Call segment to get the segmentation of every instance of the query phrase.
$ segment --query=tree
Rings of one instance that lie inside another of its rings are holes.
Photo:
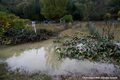
[[[119,10],[117,16],[118,14],[118,19],[120,22],[120,12]]]
[[[118,11],[118,16],[120,19],[120,11]]]
[[[118,14],[117,16],[119,9],[120,11],[120,0],[110,0],[110,2],[108,6],[108,9],[111,14],[112,14],[114,19],[117,19],[118,18]]]
[[[50,19],[58,19],[64,15],[67,11],[66,11],[68,3],[68,0],[43,0],[39,1],[41,2],[41,14],[44,15],[45,18]]]
[[[1,4],[0,5],[0,11],[9,12],[6,7]]]
[[[84,20],[89,20],[90,15],[93,13],[93,7],[94,9],[93,1],[91,0],[70,0],[69,2],[68,11],[73,15],[74,19],[81,20],[81,18]]]
[[[0,11],[9,12],[11,12],[18,16],[19,16],[23,18],[27,18],[33,20],[44,20],[44,17],[48,19],[58,19],[68,14],[72,15],[74,20],[103,20],[106,13],[110,13],[112,15],[111,18],[112,19],[117,19],[118,17],[118,15],[117,14],[120,9],[120,0],[0,0]]]
[[[105,21],[106,20],[110,20],[111,18],[111,14],[110,13],[106,13],[104,16]]]
[[[91,11],[92,11],[89,17],[91,21],[92,20],[103,20],[104,18],[105,13],[106,15],[108,8],[107,10],[107,5],[108,5],[110,0],[92,0],[92,6],[93,6]]]
[[[76,19],[79,20],[103,20],[103,17],[104,15],[107,11],[107,6],[110,1],[111,0],[69,0],[69,4],[68,9],[69,13],[70,13],[76,21]]]
[[[40,19],[40,4],[39,0],[25,0],[23,1],[17,5],[16,4],[16,9],[15,13],[24,18],[28,18],[33,20],[37,20]]]
[[[84,13],[83,11],[84,16],[84,20],[89,20],[89,16],[91,15],[91,11],[93,14],[92,9],[93,11],[93,2],[89,0],[84,0],[84,6],[83,4]]]
[[[120,0],[110,0],[110,2],[108,6],[109,6],[109,9],[112,14],[116,13],[115,14],[120,10]]]
[[[28,18],[34,20],[40,20],[41,19],[40,10],[40,2],[39,1],[41,0],[3,0],[1,1],[2,3],[3,4],[8,8],[10,12],[14,13],[19,16],[23,18]]]
[[[72,15],[74,20],[82,20],[83,16],[83,6],[80,4],[82,3],[77,0],[69,0],[69,4],[67,9],[69,14],[71,14]]]

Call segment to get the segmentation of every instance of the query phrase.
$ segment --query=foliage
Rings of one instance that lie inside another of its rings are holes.
[[[114,36],[115,32],[114,33],[115,25],[116,23],[110,21],[106,21],[104,25],[106,26],[101,29],[96,27],[98,26],[94,26],[96,25],[92,22],[89,22],[88,25],[88,29],[93,38],[98,39],[96,40],[106,39],[110,40],[114,40]]]
[[[0,26],[6,29],[10,27],[16,27],[21,26],[22,27],[26,25],[26,22],[29,20],[21,19],[13,14],[4,12],[0,12]]]
[[[8,8],[9,11],[14,13],[19,16],[23,18],[28,18],[32,20],[36,20],[37,18],[37,20],[41,20],[41,16],[42,18],[44,17],[40,15],[40,5],[39,1],[41,0],[21,0],[23,1],[19,0],[2,0],[1,3]]]
[[[40,4],[39,0],[24,0],[21,2],[17,4],[19,5],[16,5],[16,8],[14,12],[20,16],[24,18],[28,18],[33,20],[38,19],[36,20],[40,20],[41,16],[40,18],[41,14],[40,16]]]
[[[25,25],[30,21],[26,19],[27,20],[23,19],[14,19],[12,24],[10,25],[15,29],[23,29],[27,26]]]
[[[43,40],[45,40],[49,38],[54,35],[54,32],[43,29],[37,29],[37,34],[32,30],[27,29],[27,28],[26,24],[30,21],[26,19],[22,19],[18,17],[13,14],[4,12],[0,12],[0,16],[1,14],[0,19],[0,44],[4,45],[7,44],[14,44],[28,42]]]
[[[109,10],[112,14],[116,15],[120,9],[120,0],[110,0],[110,3],[108,4],[109,8]]]
[[[10,34],[11,34],[11,38],[13,35],[15,38],[15,35],[19,35],[21,32],[22,34],[22,32],[25,28],[26,25],[29,20],[21,19],[13,14],[5,12],[0,12],[0,44],[9,44],[12,40],[8,38],[10,37],[5,36]],[[9,34],[8,33],[9,31]]]
[[[73,20],[72,15],[65,15],[62,19],[61,17],[61,22],[64,23],[68,23],[73,22]]]
[[[110,13],[106,13],[104,18],[106,19],[104,20],[110,20],[111,18],[111,14]]]
[[[51,0],[53,1],[49,0],[43,0],[39,1],[41,2],[41,14],[43,14],[45,18],[50,19],[58,19],[63,16],[66,12],[68,1],[69,0]]]
[[[9,12],[7,9],[7,7],[0,4],[0,11]]]
[[[27,42],[31,42],[43,40],[46,40],[55,35],[56,34],[52,31],[47,30],[43,29],[37,29],[37,34],[32,30],[23,29],[9,28],[9,30],[8,28],[6,32],[5,30],[4,36],[1,37],[0,44],[5,45],[14,44],[18,44]]]
[[[117,14],[120,19],[120,11],[118,11],[118,14]]]
[[[67,9],[69,14],[71,14],[75,20],[82,20],[83,16],[83,10],[84,12],[83,8],[83,5],[77,1],[73,0],[69,0],[69,3]]]
[[[103,20],[103,17],[107,10],[107,5],[109,2],[109,0],[70,0],[69,2],[68,11],[71,15],[72,13],[73,18],[76,20]]]
[[[58,54],[60,59],[68,57],[68,58],[75,59],[86,59],[93,60],[97,61],[95,60],[104,61],[111,61],[120,62],[120,45],[118,45],[116,40],[114,40],[114,30],[112,30],[113,24],[111,22],[107,22],[106,25],[107,25],[106,28],[102,29],[104,30],[100,32],[99,31],[96,27],[92,22],[89,22],[89,30],[91,33],[91,35],[89,36],[84,36],[84,38],[81,38],[76,35],[71,36],[71,38],[67,38],[58,45],[56,49],[55,47],[55,52]]]
[[[0,16],[1,14],[0,19],[0,26],[4,28],[10,27],[10,23],[11,24],[13,19],[15,18],[15,15],[6,13],[4,12],[0,12]]]
[[[0,6],[0,10],[4,11],[8,10],[8,12],[12,12],[19,16],[23,18],[27,18],[33,20],[44,20],[44,16],[46,18],[57,20],[61,17],[66,14],[70,14],[72,15],[74,20],[103,20],[104,18],[104,14],[108,13],[107,12],[111,14],[112,15],[112,19],[117,19],[117,14],[120,9],[120,0],[63,0],[65,1],[61,0],[30,0],[1,0],[1,3],[2,7]]]
[[[56,53],[60,55],[59,56],[60,59],[68,57],[72,59],[87,59],[91,60],[108,61],[113,60],[117,62],[120,62],[120,47],[118,47],[118,46],[114,44],[114,41],[110,41],[106,39],[98,40],[100,41],[90,38],[79,38],[75,36],[73,37],[69,40],[64,41],[59,47],[55,49]],[[79,46],[80,45],[82,46]]]
[[[3,35],[5,31],[4,28],[0,27],[0,36],[2,36]]]

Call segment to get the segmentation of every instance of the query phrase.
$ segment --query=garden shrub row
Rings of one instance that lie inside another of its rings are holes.
[[[42,40],[46,40],[53,36],[54,36],[55,33],[54,32],[43,29],[38,29],[36,34],[33,30],[19,30],[9,29],[9,30],[5,32],[4,36],[0,37],[0,43],[1,45],[5,45],[8,44],[6,45],[11,44],[18,44],[28,42],[33,42]]]
[[[54,35],[55,35],[53,31],[49,31],[44,29],[38,29],[36,34],[34,31],[35,30],[31,30],[27,28],[29,27],[25,25],[30,21],[26,19],[22,19],[18,17],[13,14],[4,12],[0,12],[0,43],[1,45],[12,44],[17,44],[27,42],[31,42],[36,41],[45,40],[49,38]]]

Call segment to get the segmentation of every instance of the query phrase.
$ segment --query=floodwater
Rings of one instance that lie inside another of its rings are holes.
[[[44,42],[41,43],[47,43],[47,45],[36,46],[35,45],[37,45],[36,42],[33,47],[34,48],[28,48],[30,47],[30,43],[27,49],[23,49],[23,51],[18,52],[19,54],[9,52],[13,55],[8,58],[6,58],[5,62],[6,62],[8,66],[8,70],[11,71],[18,71],[23,74],[33,74],[40,73],[47,74],[52,76],[63,75],[95,75],[93,76],[98,75],[104,74],[113,75],[119,75],[119,69],[117,65],[106,63],[94,62],[86,60],[79,60],[66,58],[61,60],[59,60],[58,55],[54,53],[54,49],[53,47],[52,40],[48,40]],[[22,44],[21,46],[23,48],[24,48]]]
[[[13,56],[14,54],[19,55],[24,51],[27,50],[35,48],[39,48],[43,46],[47,46],[48,44],[52,44],[53,39],[48,39],[50,40],[41,41],[41,42],[27,43],[18,45],[10,46],[0,46],[0,59],[3,58],[8,58]]]
[[[7,63],[8,66],[7,67],[9,71],[18,71],[23,74],[29,74],[44,73],[52,76],[61,75],[87,75],[96,76],[104,74],[111,75],[120,75],[120,70],[118,66],[111,63],[112,64],[108,63],[94,62],[87,60],[79,60],[66,58],[61,60],[59,60],[58,56],[55,52],[54,54],[53,41],[53,39],[51,39],[46,41],[31,43],[27,43],[19,45],[12,46],[6,47],[0,47],[0,63]],[[65,33],[71,32],[69,33],[75,32],[70,29],[71,30],[66,30],[69,31]],[[64,31],[61,35],[65,34]]]

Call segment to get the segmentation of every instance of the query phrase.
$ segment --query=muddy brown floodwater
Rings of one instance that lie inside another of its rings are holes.
[[[95,76],[104,74],[111,75],[120,75],[119,71],[119,67],[117,65],[106,63],[94,62],[87,60],[81,60],[65,58],[66,59],[59,60],[57,54],[54,53],[54,49],[53,47],[52,40],[46,40],[48,41],[42,42],[42,44],[38,43],[40,44],[37,43],[25,45],[20,45],[15,47],[15,46],[11,48],[12,50],[9,49],[8,50],[7,48],[6,54],[8,53],[7,51],[9,51],[10,55],[13,55],[8,57],[4,56],[7,58],[4,60],[8,65],[9,69],[7,70],[14,71],[18,70],[20,73],[25,74],[27,74],[26,73],[31,75],[32,74],[40,73],[47,74],[51,76],[58,76],[62,75],[66,76],[71,75],[71,76],[76,75],[82,76],[83,75]],[[19,48],[23,50],[20,51],[18,50]],[[24,47],[24,46],[28,48],[26,50]],[[16,50],[14,51],[16,52],[12,51],[13,50]],[[43,43],[44,43],[46,44],[44,45]],[[5,52],[4,50],[3,52]]]

